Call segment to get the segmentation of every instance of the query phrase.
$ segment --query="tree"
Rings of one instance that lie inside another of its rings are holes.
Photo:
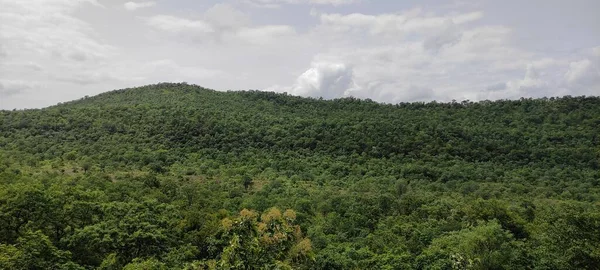
[[[520,253],[523,248],[519,242],[515,241],[513,236],[508,231],[504,230],[496,221],[492,221],[458,231],[439,238],[434,239],[430,246],[417,258],[420,266],[435,269],[507,269],[527,268],[522,265],[518,265]]]
[[[276,208],[271,208],[262,214],[259,220],[257,212],[245,209],[240,212],[239,217],[232,219],[227,218],[222,220],[222,236],[228,243],[223,249],[217,264],[219,269],[240,269],[269,267],[276,267],[285,269],[293,267],[302,267],[312,259],[312,245],[308,238],[303,237],[299,226],[293,224],[297,214],[292,210],[286,210],[283,214]]]
[[[18,239],[16,245],[10,245],[0,244],[0,269],[13,269],[17,270],[21,269],[25,270],[32,269],[85,269],[69,261],[70,257],[69,252],[59,250],[50,242],[49,238],[40,231],[27,231]]]
[[[252,186],[253,182],[252,178],[247,175],[244,175],[242,178],[242,182],[244,186],[244,187],[247,191],[249,187]]]
[[[92,166],[92,165],[89,161],[85,161],[82,165],[82,170],[83,168],[84,173],[87,173],[90,169]]]

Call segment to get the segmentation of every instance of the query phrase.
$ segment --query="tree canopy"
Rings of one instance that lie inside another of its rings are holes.
[[[183,83],[163,83],[141,87],[118,90],[42,109],[0,111],[0,269],[10,269],[596,269],[600,263],[600,97],[569,97],[471,102],[383,104],[354,98],[322,100],[261,91],[237,91],[221,92]]]

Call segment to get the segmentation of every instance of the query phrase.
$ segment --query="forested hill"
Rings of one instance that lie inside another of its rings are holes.
[[[258,91],[218,92],[190,84],[161,84],[114,91],[38,110],[0,111],[0,269],[259,269],[597,269],[600,264],[600,97],[572,97],[472,102],[384,104],[352,98],[322,100]]]

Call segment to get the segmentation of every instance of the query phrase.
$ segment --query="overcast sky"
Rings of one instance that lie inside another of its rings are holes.
[[[522,97],[600,95],[600,0],[427,0],[423,1],[371,0],[239,0],[223,1],[189,0],[122,1],[116,0],[0,0],[0,109],[38,108],[111,90],[161,82],[187,82],[218,90],[255,89],[290,93],[296,95],[330,98],[352,96],[384,102],[516,99]]]

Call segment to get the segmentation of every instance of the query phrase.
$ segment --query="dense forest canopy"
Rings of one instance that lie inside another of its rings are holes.
[[[115,91],[37,110],[0,111],[0,269],[427,269],[600,269],[600,97],[571,97],[471,102],[383,104],[354,98],[321,100],[260,91],[219,92],[193,85],[165,83]]]

